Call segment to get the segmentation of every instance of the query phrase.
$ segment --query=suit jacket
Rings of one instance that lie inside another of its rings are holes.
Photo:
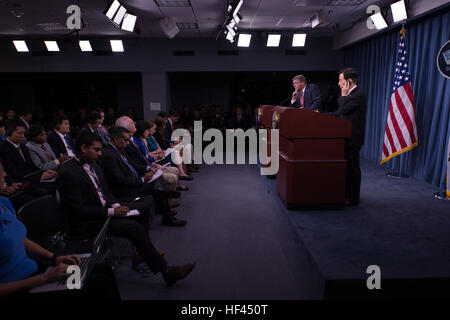
[[[238,120],[237,116],[234,116],[230,119],[228,128],[229,127],[231,129],[236,129],[240,128],[244,130],[246,130],[250,127],[250,123],[247,118],[246,115],[243,114],[240,120]]]
[[[69,229],[72,234],[88,234],[87,230],[91,230],[92,227],[98,228],[107,219],[108,205],[103,207],[97,192],[89,176],[82,167],[82,163],[78,160],[73,158],[62,164],[56,178],[60,199],[61,207],[66,215]],[[103,171],[95,162],[92,166],[99,180],[105,200],[111,204],[117,203],[117,201],[108,188]]]
[[[42,149],[41,145],[38,144],[32,141],[28,141],[25,145],[28,149],[31,159],[36,167],[42,170],[53,170],[57,169],[58,165],[55,161],[57,158],[52,150],[52,149],[48,143],[43,144],[47,152]]]
[[[321,107],[321,97],[319,87],[315,84],[307,84],[304,94],[304,106],[302,106],[306,109],[315,110],[319,110]],[[299,93],[296,99],[291,105],[292,107],[301,108],[300,97],[301,94]]]
[[[0,151],[0,156],[2,160],[5,171],[9,177],[11,182],[22,182],[25,176],[32,173],[41,170],[35,166],[32,160],[28,150],[23,144],[20,144],[21,151],[24,156],[25,160],[21,157],[17,149],[9,142],[5,141],[2,145]]]
[[[145,174],[147,172],[147,168],[149,164],[141,153],[132,141],[130,141],[129,145],[128,145],[124,151],[124,152],[127,157],[127,158],[135,169],[141,176]]]
[[[165,141],[166,146],[167,144],[170,145],[171,141],[171,137],[174,130],[173,130],[171,125],[169,121],[170,120],[168,120],[165,125],[164,130],[164,136],[163,138]]]
[[[367,109],[366,102],[366,97],[362,90],[357,86],[349,95],[345,97],[341,96],[338,100],[339,108],[334,112],[329,113],[329,114],[352,122],[352,131],[350,140],[347,143],[348,146],[361,146],[364,144],[365,134],[366,110]]]
[[[104,132],[99,128],[94,128],[94,130],[93,132],[87,123],[86,125],[81,128],[78,134],[85,132],[93,133],[101,137],[102,141],[102,145],[104,146],[108,144],[110,140],[110,136]]]
[[[116,149],[108,143],[102,150],[102,155],[100,163],[104,171],[108,185],[112,193],[118,198],[122,198],[135,197],[142,193],[142,190],[144,183],[141,178],[136,177],[130,169],[125,163]],[[131,165],[133,165],[130,160],[129,161]]]
[[[63,140],[55,131],[52,131],[48,136],[48,143],[53,151],[55,155],[67,155],[68,153]],[[75,150],[75,145],[70,135],[67,135],[70,144],[73,150]]]

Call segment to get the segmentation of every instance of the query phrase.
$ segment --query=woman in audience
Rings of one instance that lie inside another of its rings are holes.
[[[147,139],[150,135],[150,132],[152,127],[147,121],[141,120],[136,123],[136,131],[133,136],[134,137],[133,141],[140,152],[144,156],[151,162],[162,160],[164,159],[164,152],[150,152],[149,148],[149,144]],[[175,167],[167,166],[163,168],[163,177],[166,182],[174,189],[181,190],[188,190],[187,186],[184,186],[179,183],[179,179],[180,171]]]
[[[27,231],[24,225],[16,218],[14,209],[11,203],[7,198],[0,196],[0,298],[14,298],[25,297],[32,288],[48,283],[54,282],[66,276],[67,276],[66,270],[69,265],[79,265],[79,257],[75,255],[69,255],[59,256],[43,248],[39,245],[26,237]],[[90,281],[80,290],[66,290],[62,292],[54,292],[43,294],[37,294],[36,297],[45,297],[49,296],[54,297],[60,296],[77,297],[87,297],[91,298],[96,297],[120,299],[112,270],[106,268],[101,271],[103,279],[100,284],[98,275],[91,274]],[[43,272],[47,266],[39,263],[34,259],[38,259],[54,263],[55,267]],[[0,185],[3,185],[6,175],[0,162]],[[109,277],[107,282],[104,281],[104,277]]]
[[[58,168],[60,164],[70,158],[66,155],[61,155],[58,157],[56,157],[51,147],[47,142],[47,135],[43,127],[36,125],[32,125],[27,131],[25,135],[27,140],[26,146],[28,149],[32,160],[35,166],[42,170],[54,170]]]
[[[170,145],[168,146],[165,145],[164,134],[164,129],[166,122],[162,117],[158,117],[155,119],[155,123],[151,122],[150,123],[151,126],[148,139],[147,139],[150,151],[156,151],[160,154],[164,154],[164,150],[171,147]],[[192,180],[192,177],[186,173],[187,170],[185,164],[181,162],[180,156],[175,152],[175,162],[178,163],[177,166],[181,180]],[[156,146],[156,149],[152,149]],[[167,156],[171,158],[171,155]]]

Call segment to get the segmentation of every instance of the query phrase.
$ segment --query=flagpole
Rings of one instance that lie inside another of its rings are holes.
[[[443,200],[450,201],[450,136],[449,138],[447,152],[448,152],[447,159],[448,159],[447,166],[447,174],[446,191],[442,192],[437,192],[433,194],[434,197],[440,200]]]

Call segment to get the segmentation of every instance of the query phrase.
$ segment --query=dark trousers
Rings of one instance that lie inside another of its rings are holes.
[[[346,179],[346,200],[347,200],[354,204],[358,204],[360,196],[361,174],[359,159],[359,153],[362,146],[345,146],[345,159],[347,160]]]
[[[136,251],[139,252],[153,273],[161,272],[167,264],[165,260],[160,255],[154,246],[149,236],[148,232],[141,223],[127,218],[114,218],[116,219],[111,219],[107,234],[110,235],[124,238],[129,240],[136,247]]]

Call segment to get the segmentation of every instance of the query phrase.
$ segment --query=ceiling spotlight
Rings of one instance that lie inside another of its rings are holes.
[[[29,52],[29,50],[25,41],[21,40],[14,40],[13,43],[18,53],[19,52]]]
[[[240,9],[243,3],[243,0],[240,0],[237,5],[233,12],[232,16],[235,17],[238,13],[238,12]]]
[[[135,26],[137,18],[137,16],[127,13],[124,18],[122,24],[121,28],[124,30],[132,32],[134,31]]]
[[[118,9],[119,9],[120,5],[119,1],[115,0],[114,0],[110,6],[111,7],[108,7],[105,13],[108,18],[112,20]]]
[[[407,18],[407,14],[406,7],[404,1],[405,0],[402,0],[395,3],[391,4],[391,9],[393,17],[394,22],[397,22],[408,19]]]
[[[230,32],[228,32],[226,36],[226,39],[230,41],[232,43],[234,43],[235,40],[235,36]]]
[[[120,7],[117,12],[113,20],[114,23],[118,25],[120,25],[121,24],[124,17],[127,12],[127,9],[125,7],[121,6]]]
[[[80,40],[79,43],[80,48],[82,52],[93,52],[92,47],[89,40]]]
[[[305,46],[306,38],[306,34],[294,34],[293,36],[292,47],[303,47]]]
[[[113,52],[124,52],[124,50],[122,40],[110,40],[111,48]]]
[[[269,34],[268,36],[267,43],[267,47],[279,47],[281,36],[280,34]]]
[[[230,34],[233,38],[236,34],[236,33],[235,29],[231,28],[227,26],[227,30],[228,30],[227,34]]]
[[[250,34],[241,34],[243,33],[239,34],[238,43],[238,47],[249,47],[252,35]]]
[[[387,24],[382,15],[381,12],[379,12],[375,14],[371,16],[370,16],[377,30],[381,30],[382,29],[387,28]]]
[[[58,52],[60,51],[58,45],[56,41],[44,41],[46,47],[49,52]]]

